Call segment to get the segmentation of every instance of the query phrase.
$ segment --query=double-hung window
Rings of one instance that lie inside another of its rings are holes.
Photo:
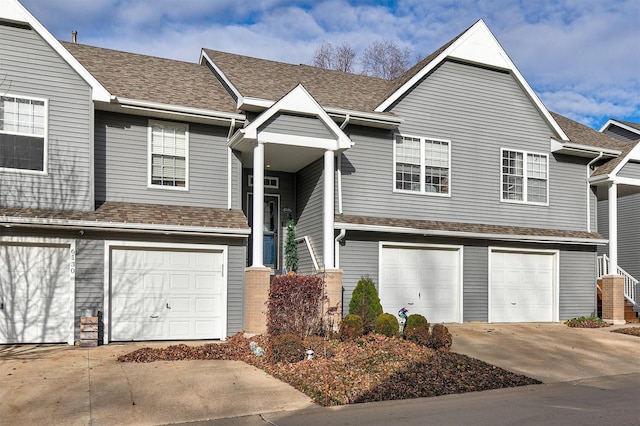
[[[395,190],[430,194],[445,195],[450,195],[450,141],[399,135],[395,139],[394,154],[395,179],[394,186]]]
[[[0,97],[0,168],[46,172],[46,157],[47,147],[46,143],[47,115],[47,104],[45,100],[4,95]]]
[[[151,120],[149,123],[149,186],[156,187],[186,189],[188,188],[188,143],[189,136],[188,129],[188,125],[179,123],[165,122]]]
[[[502,149],[501,154],[502,163],[501,170],[501,185],[502,183],[501,198],[504,201],[523,202],[537,204],[548,204],[548,155],[514,150],[510,150]]]

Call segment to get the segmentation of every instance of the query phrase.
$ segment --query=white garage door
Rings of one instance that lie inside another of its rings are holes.
[[[0,344],[21,343],[48,343],[73,342],[72,329],[72,315],[73,286],[70,268],[70,245],[54,245],[50,246],[7,244],[3,242],[0,246]]]
[[[449,322],[461,322],[460,284],[461,280],[461,251],[459,247],[453,248],[387,246],[383,245],[380,254],[380,298],[384,311],[396,315],[401,308],[405,307],[409,310],[408,314],[420,314],[425,316],[430,323]]]
[[[491,252],[490,269],[489,307],[489,322],[549,322],[554,320],[554,276],[556,256],[552,253],[511,252],[494,250]]]
[[[188,250],[166,250],[111,248],[111,341],[143,340],[222,339],[226,326],[226,284],[224,278],[224,256],[222,251]]]

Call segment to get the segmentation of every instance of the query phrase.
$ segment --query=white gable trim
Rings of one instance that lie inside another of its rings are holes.
[[[350,148],[353,144],[349,138],[329,116],[302,85],[298,84],[295,88],[285,95],[270,108],[265,111],[246,127],[239,132],[231,139],[230,144],[232,147],[237,143],[244,141],[258,141],[258,129],[271,118],[278,113],[286,113],[301,114],[310,116],[314,116],[321,120],[336,137],[334,150],[342,150]]]
[[[243,97],[239,90],[235,87],[229,79],[215,63],[204,50],[201,50],[200,61],[202,65],[203,59],[213,68],[218,75],[228,86],[236,96],[238,100],[237,101],[237,108],[244,102]]]
[[[548,123],[562,140],[570,140],[529,85],[486,25],[483,20],[479,20],[455,41],[376,108],[375,112],[384,112],[397,100],[406,93],[424,77],[447,58],[451,58],[504,70],[511,72]]]
[[[635,146],[619,163],[613,170],[609,175],[617,177],[617,175],[624,166],[631,160],[640,161],[640,141]]]
[[[17,22],[26,23],[32,28],[74,69],[92,88],[92,99],[95,101],[109,102],[112,96],[62,45],[25,7],[16,0],[0,0],[0,18]]]
[[[609,127],[614,126],[619,127],[623,129],[639,135],[640,135],[640,130],[637,129],[632,127],[613,119],[609,119],[600,129],[599,132],[603,132],[609,128]]]

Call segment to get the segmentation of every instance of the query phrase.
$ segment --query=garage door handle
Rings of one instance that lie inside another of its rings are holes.
[[[149,317],[153,318],[157,318],[160,316],[156,315],[152,315]]]
[[[412,305],[415,303],[411,302],[408,302],[408,305]]]
[[[166,307],[167,309],[171,309],[171,308],[167,302]]]
[[[516,305],[516,302],[511,302],[512,305]]]

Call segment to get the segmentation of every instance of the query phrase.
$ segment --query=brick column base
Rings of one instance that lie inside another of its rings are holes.
[[[267,308],[266,301],[267,303],[270,287],[270,277],[271,269],[267,267],[247,267],[245,271],[244,304],[244,332],[251,334],[264,334],[267,330],[267,323],[266,316]]]
[[[624,318],[625,302],[624,295],[624,277],[619,275],[602,276],[602,319],[609,323],[616,324],[625,324],[626,322]]]
[[[342,315],[342,306],[343,298],[342,279],[343,271],[339,269],[330,269],[332,270],[320,271],[316,274],[325,280],[326,292],[328,300],[324,303],[323,310],[323,315],[327,315],[326,317],[329,324],[334,330],[338,329]]]

